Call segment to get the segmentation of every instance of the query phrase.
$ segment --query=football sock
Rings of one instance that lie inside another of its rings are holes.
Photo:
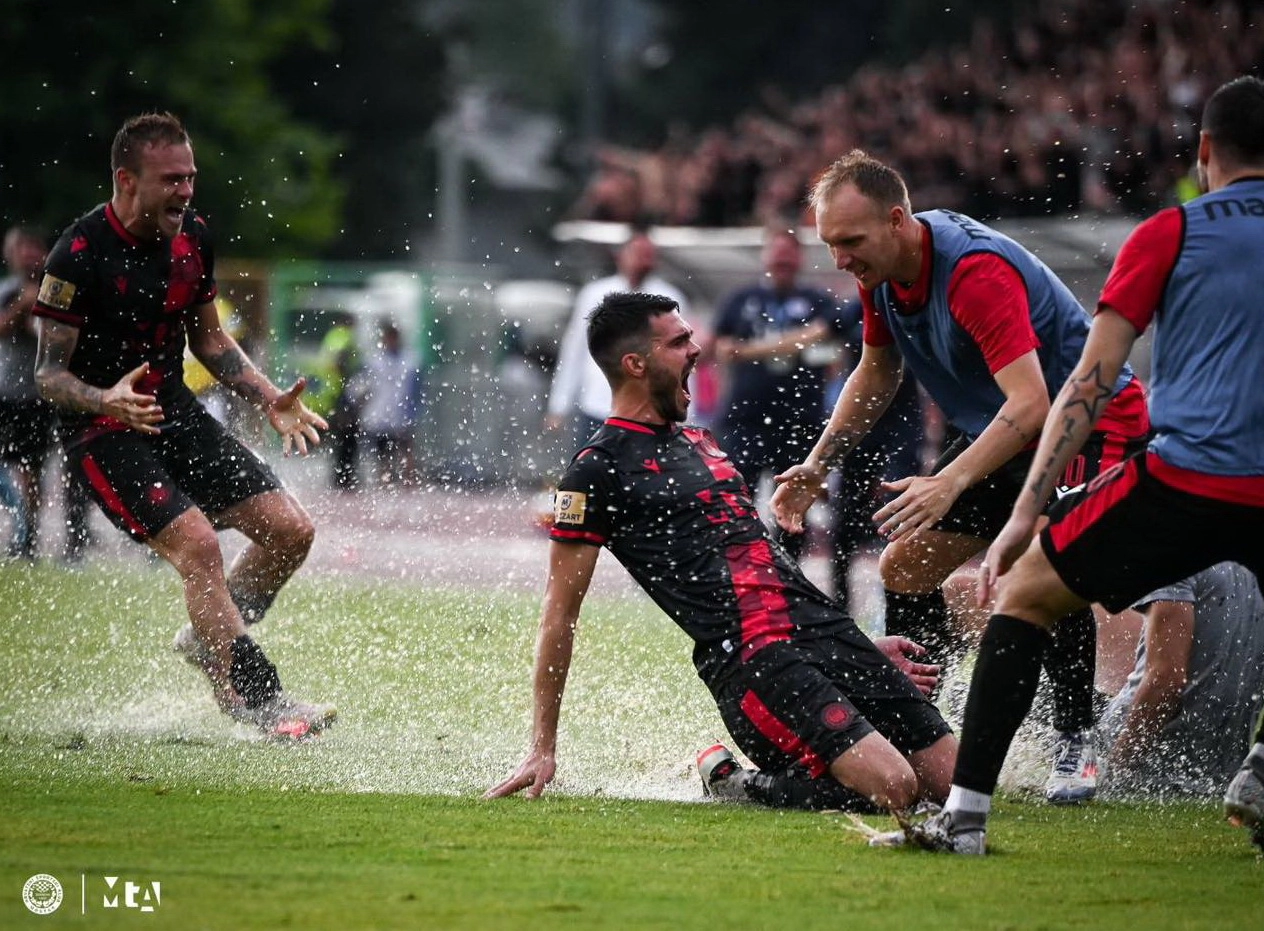
[[[930,593],[912,594],[884,590],[885,602],[885,634],[892,636],[901,636],[912,640],[927,648],[929,655],[919,661],[931,663],[945,663],[953,659],[960,648],[950,630],[946,603],[941,589],[937,588]]]
[[[1085,608],[1061,618],[1052,628],[1050,641],[1044,652],[1043,661],[1053,692],[1053,728],[1059,732],[1068,733],[1091,729],[1095,723],[1093,701],[1096,664],[1096,624],[1091,608]]]
[[[845,786],[828,775],[813,779],[803,775],[760,771],[752,774],[745,784],[745,792],[752,801],[771,807],[813,810],[836,810],[870,814],[879,813],[882,809],[866,797]]]
[[[230,681],[234,689],[243,699],[247,708],[256,708],[281,692],[281,684],[275,667],[267,658],[260,647],[247,635],[242,635],[231,641],[232,663],[230,674]]]
[[[266,594],[244,593],[233,590],[230,585],[230,597],[240,614],[245,624],[252,625],[261,621],[275,600],[276,593]]]
[[[992,799],[991,795],[963,788],[953,784],[944,806],[948,810],[969,815],[981,815],[985,819],[989,813]]]
[[[1013,737],[1032,705],[1039,680],[1041,657],[1050,637],[1041,627],[1005,615],[995,614],[990,619],[980,645],[967,700],[953,785],[988,795],[994,792],[999,774]]]

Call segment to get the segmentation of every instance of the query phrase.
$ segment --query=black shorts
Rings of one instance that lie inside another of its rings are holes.
[[[52,444],[55,415],[52,407],[39,398],[21,399],[0,398],[0,461],[18,464],[37,471],[46,459]]]
[[[770,644],[710,686],[728,732],[745,755],[762,770],[781,771],[798,767],[814,778],[825,774],[832,762],[862,738],[876,730],[905,755],[925,749],[952,731],[937,709],[853,624],[834,635],[808,640]]]
[[[114,524],[142,543],[151,538],[191,507],[197,507],[214,522],[218,514],[255,495],[282,488],[271,469],[199,406],[181,415],[181,422],[157,437],[129,430],[107,433],[68,449],[69,468]]]
[[[963,534],[989,540],[994,539],[1005,525],[1027,477],[1034,455],[1034,449],[1021,452],[985,478],[963,491],[948,512],[933,528],[938,531]],[[1060,499],[1083,488],[1099,474],[1144,448],[1149,437],[1127,440],[1114,434],[1092,432],[1080,452],[1071,460],[1056,487],[1057,498],[1050,505],[1048,513],[1055,513]],[[951,443],[935,464],[932,473],[937,473],[963,453],[973,441],[961,435]]]
[[[1090,483],[1071,507],[1056,515],[1040,537],[1045,556],[1066,586],[1085,601],[1098,602],[1116,614],[1154,590],[1179,581],[1223,560],[1240,562],[1259,577],[1264,568],[1264,509],[1207,498],[1167,486],[1152,476],[1146,468],[1146,454],[1135,455]]]

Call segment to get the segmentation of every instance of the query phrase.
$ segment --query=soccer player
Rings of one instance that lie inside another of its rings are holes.
[[[207,674],[223,711],[272,735],[299,737],[324,728],[336,715],[332,707],[299,702],[282,691],[277,671],[245,626],[261,619],[288,578],[303,563],[315,535],[309,516],[259,458],[232,437],[196,400],[181,378],[184,343],[219,381],[262,410],[285,444],[303,453],[327,425],[302,404],[303,379],[283,392],[256,368],[221,326],[215,306],[214,256],[207,223],[190,209],[196,173],[192,144],[181,122],[170,114],[147,113],[127,120],[114,137],[111,153],[113,198],[80,218],[64,232],[48,258],[33,314],[40,320],[36,378],[40,393],[55,405],[70,468],[113,524],[169,562],[181,576],[190,623],[178,633],[175,647]],[[216,529],[235,528],[251,540],[226,576]]]
[[[982,639],[965,712],[961,749],[945,811],[909,830],[909,839],[930,849],[983,854],[987,820],[998,775],[1015,733],[1031,705],[1048,629],[1062,616],[1095,601],[1116,612],[1154,589],[1171,584],[1225,559],[1241,563],[1258,578],[1264,566],[1264,395],[1258,388],[1258,360],[1264,352],[1264,319],[1259,308],[1264,252],[1264,80],[1244,76],[1219,87],[1205,104],[1196,165],[1204,195],[1179,207],[1166,208],[1139,225],[1125,242],[1108,276],[1082,357],[1054,402],[1026,482],[1006,526],[989,549],[977,583],[980,605],[998,588],[995,608]],[[1103,413],[1133,342],[1154,321],[1152,408],[1155,436],[1147,451],[1100,475],[1067,513],[1059,515],[1033,540],[1038,521],[1060,475]],[[1264,850],[1264,723],[1261,718],[1250,751],[1224,795],[1227,817],[1250,828],[1254,842]]]
[[[822,174],[811,195],[819,235],[839,268],[856,276],[862,301],[864,326],[862,356],[839,396],[829,423],[804,462],[779,475],[771,509],[784,529],[801,533],[805,514],[823,486],[831,468],[840,467],[892,401],[906,365],[958,434],[928,475],[907,477],[883,485],[896,496],[874,514],[880,534],[888,539],[879,563],[886,599],[886,631],[926,644],[938,663],[953,649],[942,585],[955,569],[986,547],[1003,526],[1019,490],[1050,403],[1077,360],[1089,329],[1089,317],[1067,287],[1036,257],[1017,242],[964,215],[942,209],[912,213],[905,184],[896,170],[856,149],[836,161]],[[1046,795],[1054,803],[1074,803],[1092,798],[1096,788],[1096,762],[1092,740],[1096,626],[1088,608],[1061,622],[1045,659],[1054,691],[1054,728],[1060,733]],[[1144,442],[1150,428],[1142,389],[1126,365],[1111,382],[1106,413],[1089,445],[1058,483],[1063,490],[1082,484]]]
[[[558,487],[548,573],[535,656],[533,737],[530,752],[511,776],[487,792],[489,798],[525,791],[538,797],[555,773],[557,726],[578,617],[602,546],[610,550],[655,602],[695,641],[694,662],[736,744],[769,776],[717,765],[714,754],[699,767],[714,794],[776,804],[805,804],[836,787],[839,807],[849,798],[897,810],[941,796],[956,744],[944,719],[904,671],[933,682],[934,668],[912,663],[901,653],[917,650],[906,640],[888,637],[880,650],[814,585],[772,537],[752,505],[750,488],[708,431],[682,426],[690,400],[687,382],[701,351],[674,300],[663,296],[618,292],[606,296],[589,318],[588,347],[613,389],[613,413],[574,459]]]

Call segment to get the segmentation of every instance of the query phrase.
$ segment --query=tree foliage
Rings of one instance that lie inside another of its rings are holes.
[[[349,0],[171,0],[156,4],[146,0],[65,0],[52,8],[33,0],[10,0],[1,26],[6,57],[0,96],[0,221],[22,221],[54,232],[110,195],[109,142],[123,119],[146,110],[171,110],[181,117],[193,137],[198,167],[196,206],[211,219],[222,254],[257,256],[320,254],[343,236],[364,235],[359,192],[369,188],[368,205],[398,201],[399,164],[417,155],[406,144],[424,134],[437,107],[442,58],[402,13],[416,5],[395,1],[355,5]]]
[[[328,40],[315,50],[297,44],[268,68],[275,88],[304,122],[338,139],[336,171],[348,190],[340,233],[328,253],[342,258],[416,258],[411,251],[433,202],[430,130],[446,102],[444,43],[423,23],[422,4],[414,0],[330,0]]]

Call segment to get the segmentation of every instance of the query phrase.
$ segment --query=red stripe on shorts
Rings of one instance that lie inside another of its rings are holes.
[[[821,777],[828,769],[828,764],[808,746],[761,701],[753,691],[747,691],[741,700],[741,709],[758,731],[784,752],[794,757],[804,765],[812,778]]]
[[[1079,537],[1138,483],[1138,461],[1133,457],[1102,472],[1089,484],[1086,496],[1059,521],[1049,527],[1050,539],[1056,551],[1062,551],[1065,546]],[[1107,455],[1104,450],[1103,464]]]
[[[110,510],[121,517],[132,533],[143,539],[147,539],[149,534],[122,501],[118,494],[91,455],[83,456],[82,463],[83,471],[90,484]]]

